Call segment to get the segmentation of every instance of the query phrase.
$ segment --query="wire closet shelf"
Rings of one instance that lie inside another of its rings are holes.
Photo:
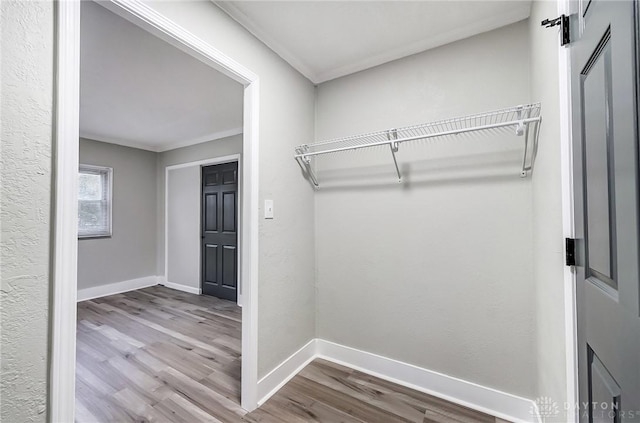
[[[382,131],[301,145],[295,148],[295,158],[305,169],[314,186],[319,187],[319,183],[311,165],[311,160],[316,156],[347,151],[388,145],[392,156],[399,183],[402,179],[396,156],[400,144],[413,141],[442,137],[464,133],[512,128],[517,136],[524,136],[524,149],[522,165],[520,176],[525,178],[532,169],[534,151],[528,151],[536,148],[539,131],[539,125],[541,121],[540,108],[540,103],[533,103],[489,112],[471,115],[400,128],[394,128]],[[533,137],[533,142],[530,142],[529,136]]]

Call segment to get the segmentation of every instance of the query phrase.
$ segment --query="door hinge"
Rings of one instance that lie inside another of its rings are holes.
[[[570,43],[570,34],[569,17],[564,14],[554,19],[546,19],[541,22],[541,26],[548,28],[556,26],[560,26],[561,30],[561,46],[564,46]]]
[[[576,259],[575,242],[576,240],[572,238],[565,238],[565,262],[566,266],[575,266],[576,264]]]

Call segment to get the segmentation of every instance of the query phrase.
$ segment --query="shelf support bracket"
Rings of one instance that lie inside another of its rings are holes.
[[[319,188],[319,184],[317,180],[316,176],[313,170],[312,171],[311,160],[309,157],[305,156],[302,159],[306,166],[307,171],[309,176],[313,183],[316,188]]]
[[[521,105],[517,107],[517,123],[515,132],[517,136],[524,136],[524,151],[523,155],[522,168],[520,174],[520,178],[526,178],[528,170],[532,167],[526,165],[527,153],[529,146],[529,124],[525,124],[523,120],[524,119],[523,112],[523,106]]]
[[[525,126],[523,120],[523,106],[519,105],[521,106],[518,106],[517,117],[518,123],[516,127],[516,135],[518,136],[522,136],[525,132]]]
[[[529,131],[527,130],[524,135],[524,150],[523,157],[521,175],[520,173],[521,178],[525,178],[527,176],[527,172],[531,167],[526,165],[527,153],[527,152],[529,145]]]
[[[305,169],[315,188],[319,188],[319,184],[315,174],[313,171],[311,164],[311,158],[305,155],[305,153],[308,153],[309,149],[308,145],[304,145],[296,148],[296,152],[300,155],[299,162],[304,169]]]
[[[541,118],[539,120],[532,123],[527,124],[524,141],[524,149],[522,165],[521,176],[523,178],[527,176],[530,171],[532,171],[536,153],[539,134],[539,130]],[[531,130],[533,139],[531,143],[529,141],[529,133]],[[527,164],[527,152],[531,149],[529,153],[529,164]],[[533,123],[533,129],[529,128]]]
[[[394,163],[398,179],[398,183],[402,183],[402,177],[399,168],[397,160],[396,153],[398,152],[399,146],[397,141],[398,137],[397,129],[390,129],[387,133],[388,140],[393,142],[389,142],[390,149]]]

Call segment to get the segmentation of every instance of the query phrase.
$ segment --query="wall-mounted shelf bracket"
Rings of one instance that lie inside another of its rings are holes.
[[[306,172],[309,177],[316,188],[320,187],[316,177],[316,176],[312,168],[311,162],[311,158],[304,154],[309,152],[309,147],[307,144],[296,147],[296,156],[295,156],[297,160],[301,166]]]
[[[399,145],[397,141],[398,137],[398,133],[397,129],[390,129],[387,133],[387,140],[393,141],[389,145],[398,179],[398,182],[401,183],[402,181],[402,177],[399,168],[396,155],[399,149]]]
[[[523,110],[523,106],[518,106],[517,109],[517,120],[516,131],[515,131],[517,136],[522,136],[524,133],[525,128],[524,125],[523,116],[522,118]]]
[[[517,136],[524,136],[524,150],[520,177],[526,177],[533,168],[541,119],[539,102],[483,113],[411,126],[334,139],[310,144],[304,144],[295,148],[295,158],[303,168],[315,186],[320,186],[311,166],[311,159],[321,155],[326,155],[362,149],[388,146],[392,155],[398,181],[403,182],[397,157],[400,144],[407,142],[437,138],[445,139],[453,135],[476,132],[488,132],[500,130],[514,130]]]
[[[516,135],[520,136],[524,135],[524,148],[521,173],[520,174],[521,178],[527,177],[529,173],[533,169],[533,165],[537,148],[537,144],[539,132],[539,126],[542,118],[538,115],[537,120],[531,122],[525,126],[524,121],[520,121],[516,129]],[[530,132],[532,132],[534,142],[530,144]],[[527,160],[528,156],[530,160]]]

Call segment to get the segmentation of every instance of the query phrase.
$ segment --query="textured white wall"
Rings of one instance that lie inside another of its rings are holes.
[[[189,167],[170,170],[168,176],[168,213],[167,238],[169,240],[167,281],[197,289],[201,287],[200,248],[200,198],[201,194],[200,175],[201,169],[198,165]]]
[[[274,220],[260,220],[259,241],[258,347],[259,351],[258,368],[259,377],[263,376],[315,336],[315,270],[313,190],[302,177],[300,168],[293,158],[293,147],[313,139],[314,123],[314,88],[311,83],[211,2],[189,2],[155,1],[147,4],[256,73],[260,79],[260,159],[260,213],[265,198],[274,199],[276,215]]]
[[[531,44],[531,90],[533,99],[541,102],[544,121],[541,126],[537,158],[532,179],[533,197],[533,246],[534,278],[536,286],[536,306],[537,324],[538,396],[550,397],[562,405],[566,399],[566,350],[565,346],[563,258],[564,251],[562,221],[561,170],[558,57],[559,39],[557,30],[544,29],[540,27],[539,22],[547,17],[557,15],[557,2],[533,1],[529,28]]]
[[[0,104],[2,152],[0,157],[1,197],[0,307],[1,325],[0,420],[4,422],[44,422],[46,417],[48,357],[51,219],[53,86],[54,34],[54,2],[2,1],[0,5],[1,21],[1,87]]]
[[[532,229],[531,178],[519,178],[519,168],[524,140],[510,133],[489,136],[465,135],[400,147],[399,156],[406,182],[398,184],[388,148],[370,152],[355,152],[320,160],[317,167],[322,186],[316,196],[316,235],[318,278],[318,337],[409,363],[532,399],[536,394],[535,313],[535,289],[532,276]],[[366,132],[518,105],[529,101],[528,22],[522,22],[320,85],[317,91],[317,140]]]
[[[96,238],[78,239],[78,290],[145,277],[156,275],[156,260],[157,184],[156,177],[157,153],[92,140],[80,139],[80,164],[113,167],[112,214],[112,236],[107,238]]]

